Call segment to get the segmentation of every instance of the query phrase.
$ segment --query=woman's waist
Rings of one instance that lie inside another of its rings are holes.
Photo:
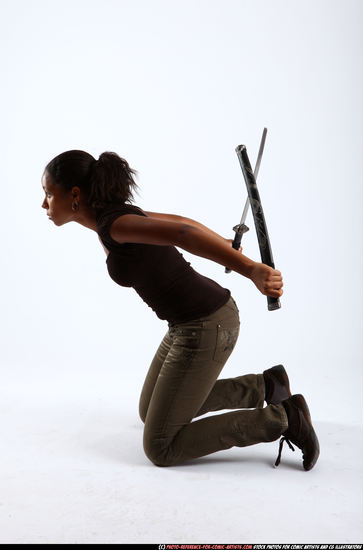
[[[239,324],[239,311],[237,306],[229,291],[227,291],[228,293],[224,300],[217,304],[213,309],[179,322],[168,322],[169,328],[173,329],[177,327],[181,329],[187,329],[189,330],[195,328],[212,328],[219,324],[225,325],[226,324],[233,324],[231,325]]]

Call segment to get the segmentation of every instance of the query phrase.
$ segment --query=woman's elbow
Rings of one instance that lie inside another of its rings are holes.
[[[191,225],[185,222],[182,222],[178,230],[176,237],[176,241],[175,245],[181,247],[181,248],[188,247],[192,239],[192,235],[193,231],[195,228]]]

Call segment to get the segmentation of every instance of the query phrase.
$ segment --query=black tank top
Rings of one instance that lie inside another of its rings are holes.
[[[133,288],[160,319],[168,321],[170,325],[190,321],[213,313],[227,302],[231,294],[229,290],[221,287],[218,283],[196,272],[175,247],[135,243],[127,243],[121,244],[112,239],[109,232],[111,224],[120,216],[128,214],[148,216],[142,209],[130,204],[111,204],[106,207],[96,211],[97,232],[104,245],[109,251],[106,262],[109,275],[119,285]]]

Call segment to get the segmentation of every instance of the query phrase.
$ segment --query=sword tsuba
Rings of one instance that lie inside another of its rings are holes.
[[[242,235],[248,231],[249,231],[249,227],[246,224],[242,223],[243,224],[238,224],[233,227],[233,230],[238,234]]]

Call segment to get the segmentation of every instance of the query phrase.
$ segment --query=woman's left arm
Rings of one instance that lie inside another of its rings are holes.
[[[231,245],[232,241],[231,239],[227,239],[223,238],[223,237],[197,221],[189,218],[178,215],[172,214],[159,213],[151,212],[144,212],[150,217],[166,221],[172,221],[182,223],[200,228],[215,237],[227,242]]]

